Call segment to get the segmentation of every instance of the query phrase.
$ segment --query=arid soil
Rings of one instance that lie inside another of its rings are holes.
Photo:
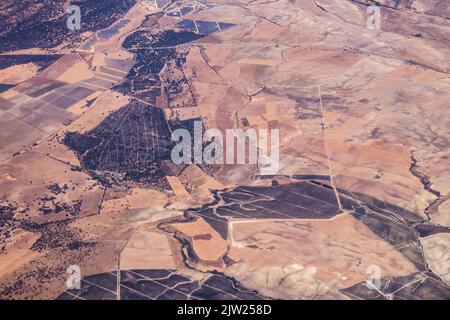
[[[0,28],[0,287],[0,299],[445,299],[450,299],[450,107],[450,3],[433,0],[277,0],[87,1],[82,7],[82,29],[72,33],[66,26],[68,1],[7,1],[0,4],[0,16],[5,22]],[[194,121],[202,121],[205,130],[216,129],[224,134],[229,129],[279,130],[279,171],[275,174],[263,174],[263,164],[174,164],[172,133],[182,127],[193,135]],[[81,290],[67,288],[68,268],[75,266],[80,269]],[[379,6],[379,26],[369,25],[372,4]],[[374,275],[376,269],[380,287],[367,285]]]

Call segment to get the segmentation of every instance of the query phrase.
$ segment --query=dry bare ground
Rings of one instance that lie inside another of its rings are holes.
[[[69,37],[45,40],[54,46],[20,46],[0,54],[0,82],[12,87],[0,93],[0,278],[0,297],[10,299],[99,298],[91,284],[78,292],[66,291],[67,267],[78,264],[84,277],[114,273],[118,286],[110,293],[112,299],[156,297],[155,292],[129,292],[128,279],[119,272],[130,270],[165,271],[199,288],[177,298],[194,298],[204,283],[220,276],[227,298],[330,299],[450,299],[449,257],[450,209],[450,38],[450,3],[430,0],[378,0],[382,25],[373,31],[367,27],[368,7],[375,4],[375,0],[182,1],[158,7],[151,1],[138,0],[108,25]],[[154,141],[166,140],[163,129],[169,132],[179,126],[188,126],[197,118],[209,129],[280,129],[280,169],[277,175],[261,178],[258,165],[177,166],[163,156]],[[62,55],[42,69],[42,61],[10,64],[11,55]],[[382,287],[370,290],[365,284],[374,265],[380,272]],[[158,111],[148,121],[135,116],[131,111],[136,106]],[[0,29],[0,37],[6,37],[20,23],[11,18],[7,30]],[[98,159],[89,158],[90,154],[105,156],[108,170],[94,165]],[[148,153],[155,157],[151,171],[147,166]],[[36,17],[35,6],[23,19]],[[181,294],[175,286],[166,289]]]

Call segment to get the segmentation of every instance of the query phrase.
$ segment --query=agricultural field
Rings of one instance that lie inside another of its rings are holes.
[[[6,0],[0,2],[0,194],[0,299],[117,300],[247,300],[294,299],[383,300],[450,299],[450,3],[436,0],[275,0],[177,0],[102,0],[68,1]],[[70,287],[70,279],[80,286]]]

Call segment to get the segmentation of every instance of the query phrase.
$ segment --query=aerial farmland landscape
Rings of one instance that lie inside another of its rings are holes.
[[[440,0],[172,0],[0,0],[0,300],[450,300],[450,2]]]

